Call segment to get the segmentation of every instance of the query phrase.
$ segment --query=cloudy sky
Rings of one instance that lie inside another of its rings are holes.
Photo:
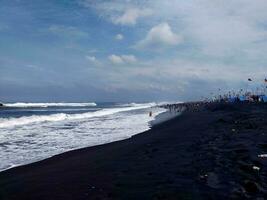
[[[197,99],[221,88],[225,90],[229,90],[248,87],[247,78],[251,78],[258,83],[265,78],[267,67],[267,4],[266,0],[130,0],[10,0],[0,0],[0,100],[5,101],[130,101],[173,100],[190,100]]]

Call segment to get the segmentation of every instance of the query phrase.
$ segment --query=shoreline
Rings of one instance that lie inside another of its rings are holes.
[[[169,111],[165,108],[166,110],[154,116],[154,119],[148,121],[148,130],[137,133],[129,137],[122,139],[116,140],[106,143],[101,143],[96,145],[77,148],[70,149],[67,151],[66,151],[49,156],[45,158],[41,158],[41,159],[30,162],[26,162],[21,164],[13,164],[10,167],[0,170],[0,173],[4,172],[11,169],[24,166],[30,165],[35,163],[40,162],[44,160],[49,159],[55,156],[69,152],[91,147],[103,145],[108,144],[115,142],[122,141],[130,138],[138,134],[140,134],[149,130],[154,126],[167,121],[174,117],[172,116],[170,116]],[[159,120],[158,118],[159,114],[161,116]],[[161,115],[165,113],[167,114],[162,116]],[[159,107],[161,106],[157,106],[155,107]]]
[[[204,199],[241,198],[245,199],[258,197],[264,199],[266,186],[265,176],[267,163],[264,158],[259,158],[258,154],[267,152],[267,140],[263,134],[264,130],[267,130],[266,119],[267,113],[265,104],[215,104],[209,108],[194,112],[186,112],[180,116],[153,127],[149,130],[127,139],[106,144],[66,152],[38,162],[13,168],[0,173],[0,199],[123,199]]]

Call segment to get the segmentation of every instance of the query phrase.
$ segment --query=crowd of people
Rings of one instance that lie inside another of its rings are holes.
[[[171,112],[185,112],[183,111],[191,112],[195,112],[200,110],[207,106],[208,106],[215,103],[251,103],[249,102],[258,103],[267,103],[267,95],[263,94],[262,92],[258,94],[257,93],[247,92],[242,93],[242,92],[237,93],[231,92],[228,93],[223,95],[219,95],[213,96],[209,98],[204,98],[204,99],[200,101],[183,103],[179,103],[167,104],[160,107],[162,107],[169,110]]]
[[[198,102],[190,102],[184,103],[168,104],[162,106],[162,107],[169,110],[171,112],[183,112],[185,111],[190,112],[194,112],[198,111],[203,108],[203,105],[207,105],[209,102],[200,101]]]

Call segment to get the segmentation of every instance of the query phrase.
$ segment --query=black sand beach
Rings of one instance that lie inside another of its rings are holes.
[[[72,151],[32,164],[11,169],[0,173],[0,200],[25,199],[29,200],[88,199],[156,199],[261,199],[265,199],[267,186],[267,159],[263,154],[267,153],[267,104],[236,104],[228,104],[210,105],[209,107],[196,112],[187,112],[176,118],[154,127],[150,130],[123,141]]]

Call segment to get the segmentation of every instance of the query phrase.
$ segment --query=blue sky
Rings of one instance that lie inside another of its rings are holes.
[[[111,1],[75,0],[0,0],[0,100],[5,101],[130,101],[173,100],[188,100],[197,99],[221,88],[227,90],[247,87],[246,81],[249,76],[259,84],[266,77],[267,61],[265,54],[267,47],[267,4],[265,0],[230,0],[226,2],[222,0],[145,0],[115,0]]]

